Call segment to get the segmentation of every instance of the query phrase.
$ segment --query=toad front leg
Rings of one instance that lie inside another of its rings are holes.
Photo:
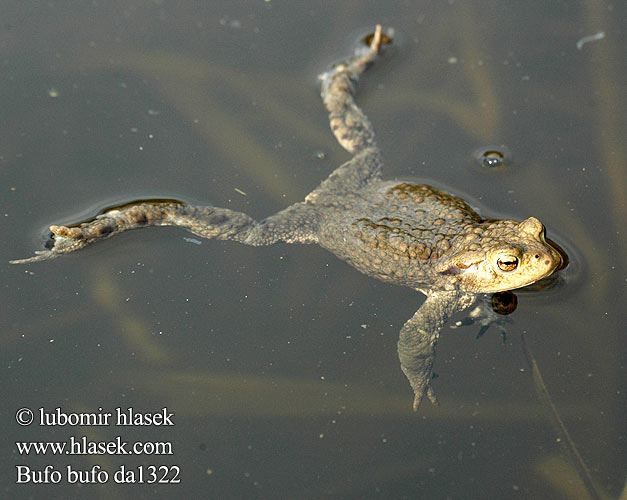
[[[433,404],[438,404],[435,394],[430,384],[435,356],[435,349],[439,336],[440,330],[452,314],[467,308],[474,302],[476,296],[472,294],[461,293],[457,291],[438,291],[427,293],[427,299],[410,320],[406,322],[401,330],[398,345],[398,352],[402,371],[406,376],[415,394],[413,405],[413,410],[417,410],[424,395],[428,397]]]

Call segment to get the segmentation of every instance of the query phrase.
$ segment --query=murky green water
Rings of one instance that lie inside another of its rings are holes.
[[[623,487],[626,458],[625,365],[625,131],[623,6],[603,1],[557,3],[531,2],[396,2],[288,3],[274,1],[243,3],[93,2],[4,3],[0,42],[0,176],[2,189],[1,292],[3,450],[0,468],[4,498],[470,498],[618,498]],[[557,288],[521,294],[504,342],[495,330],[476,340],[476,328],[444,329],[438,349],[435,388],[443,405],[411,413],[411,392],[397,362],[396,342],[399,329],[423,300],[421,295],[366,278],[319,248],[281,246],[255,249],[212,240],[196,245],[174,228],[132,232],[69,257],[26,267],[6,264],[41,247],[49,223],[73,222],[108,205],[143,197],[174,197],[240,210],[260,218],[302,198],[347,157],[331,137],[314,78],[330,61],[347,54],[353,41],[378,21],[397,30],[396,44],[360,86],[359,101],[372,119],[387,160],[386,176],[428,180],[486,206],[485,215],[540,218],[572,259]],[[37,426],[19,426],[14,419],[19,408],[55,410],[109,413],[132,407],[141,412],[172,411],[174,426]],[[20,454],[15,441],[67,441],[72,436],[95,441],[170,442],[170,455],[89,455]],[[506,170],[477,169],[472,158],[477,149],[504,145],[512,154]],[[19,465],[42,472],[48,464],[63,476],[59,485],[17,484]],[[68,485],[67,466],[75,470],[105,470],[109,477],[102,484]],[[136,472],[144,466],[143,484],[118,485],[113,474],[123,466]],[[169,466],[167,481],[180,469],[180,484],[151,483],[150,466]],[[520,335],[539,369],[548,394],[539,393]],[[576,461],[550,407],[558,413],[583,462]],[[606,36],[578,46],[578,39],[601,32]],[[582,482],[584,464],[598,493]]]

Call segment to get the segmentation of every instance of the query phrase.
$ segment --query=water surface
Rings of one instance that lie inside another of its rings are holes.
[[[424,3],[347,1],[331,8],[328,3],[290,4],[272,1],[248,3],[86,2],[33,4],[6,1],[0,35],[1,169],[3,211],[1,240],[3,425],[7,430],[0,464],[5,498],[44,498],[51,486],[16,484],[16,466],[90,469],[97,464],[112,476],[106,483],[78,488],[64,480],[51,491],[60,498],[509,498],[587,498],[581,472],[549,407],[554,404],[599,493],[617,499],[623,487],[625,458],[625,256],[625,219],[624,78],[624,11],[609,1],[548,4],[541,2]],[[434,386],[442,404],[411,413],[411,391],[399,368],[396,350],[397,333],[423,300],[421,294],[368,279],[317,247],[278,246],[254,249],[227,242],[189,242],[182,230],[154,228],[128,233],[67,258],[22,267],[6,264],[41,247],[49,223],[73,222],[108,205],[146,197],[173,197],[241,210],[259,219],[301,199],[348,156],[333,139],[318,96],[315,76],[377,22],[396,28],[396,44],[360,85],[359,101],[372,120],[387,161],[385,176],[427,180],[470,198],[490,216],[538,217],[572,260],[555,289],[521,294],[504,341],[495,329],[475,340],[477,328],[443,329],[436,361]],[[174,412],[174,427],[19,427],[14,412],[23,407],[71,412],[115,412],[115,408]],[[91,439],[171,442],[172,456],[89,456],[19,455],[14,441],[66,441],[72,436]],[[112,474],[121,467],[180,466],[180,484],[118,485]],[[505,169],[480,169],[472,160],[478,148],[501,146],[512,153]],[[539,395],[520,336],[540,370],[548,395]],[[578,39],[601,32],[606,36],[579,45]]]

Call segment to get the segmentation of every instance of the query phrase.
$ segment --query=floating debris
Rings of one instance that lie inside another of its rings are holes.
[[[576,45],[578,50],[582,49],[584,44],[586,43],[595,41],[600,40],[605,38],[605,32],[602,31],[592,35],[585,36],[578,40]]]

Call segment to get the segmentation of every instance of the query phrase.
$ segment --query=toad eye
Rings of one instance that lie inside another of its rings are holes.
[[[505,272],[510,272],[514,270],[518,267],[518,262],[519,262],[518,258],[512,255],[505,255],[497,259],[497,265],[499,269]]]

